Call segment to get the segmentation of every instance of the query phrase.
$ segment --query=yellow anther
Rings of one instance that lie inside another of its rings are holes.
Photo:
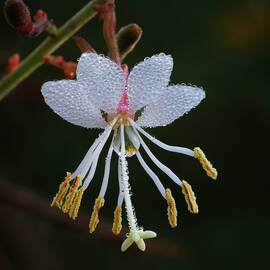
[[[66,176],[64,181],[60,184],[58,192],[53,199],[52,204],[51,202],[51,207],[56,206],[60,208],[61,208],[63,201],[64,198],[70,186],[71,174],[72,173],[67,172],[67,176]]]
[[[66,198],[65,202],[62,208],[62,211],[65,213],[67,213],[69,210],[73,202],[75,196],[78,189],[81,185],[82,184],[81,177],[80,175],[77,175],[74,180],[69,192],[66,197]]]
[[[195,148],[194,149],[194,157],[198,159],[202,165],[203,169],[207,172],[207,175],[213,179],[217,179],[217,171],[207,159],[205,155],[202,150],[198,147],[197,147]]]
[[[120,232],[122,228],[122,210],[121,206],[117,206],[114,212],[114,221],[112,229],[113,234],[118,235]]]
[[[78,211],[80,206],[81,201],[84,191],[83,187],[81,187],[76,193],[75,199],[74,200],[69,211],[69,217],[73,219],[74,221],[78,215]]]
[[[91,234],[95,230],[97,225],[99,222],[99,211],[102,206],[103,206],[105,201],[103,197],[99,196],[96,200],[95,203],[91,217],[89,225],[89,231]]]
[[[175,201],[171,193],[170,189],[167,188],[165,193],[167,201],[168,207],[167,209],[168,219],[171,226],[173,228],[177,226],[177,211]]]
[[[187,201],[188,209],[189,211],[194,214],[197,214],[199,210],[198,211],[198,206],[196,202],[196,198],[191,186],[185,181],[183,179],[182,184],[182,191],[185,197],[186,203]]]

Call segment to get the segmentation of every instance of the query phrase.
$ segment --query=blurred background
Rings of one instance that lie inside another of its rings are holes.
[[[139,224],[158,233],[158,238],[147,241],[145,254],[134,247],[121,254],[120,247],[124,235],[117,237],[110,233],[118,194],[116,158],[113,159],[110,180],[104,206],[100,213],[100,222],[94,235],[88,233],[88,223],[94,202],[98,195],[104,170],[105,149],[101,157],[95,177],[83,198],[78,220],[74,223],[56,209],[51,209],[49,205],[67,171],[74,171],[101,130],[87,130],[64,121],[45,104],[40,91],[41,85],[47,81],[65,78],[62,71],[52,67],[43,66],[37,70],[0,103],[0,119],[1,123],[0,146],[0,270],[21,269],[77,269],[98,267],[102,269],[116,267],[132,269],[162,269],[176,267],[183,270],[198,269],[251,269],[268,266],[270,217],[268,212],[269,170],[269,120],[270,2],[266,0],[218,1],[208,0],[172,1],[119,1],[117,1],[117,28],[130,23],[136,23],[143,28],[143,36],[135,49],[124,61],[131,67],[146,57],[162,52],[170,54],[174,57],[174,68],[171,78],[171,83],[191,83],[205,88],[207,97],[197,108],[168,126],[147,130],[153,135],[168,144],[189,147],[200,146],[219,173],[218,180],[214,181],[207,176],[197,160],[163,150],[150,143],[148,145],[156,156],[179,176],[191,184],[196,195],[200,211],[197,216],[189,213],[181,190],[144,155],[148,164],[160,177],[165,186],[172,190],[178,209],[178,227],[171,230],[167,218],[167,205],[135,157],[129,159],[129,169],[134,203]],[[36,38],[19,37],[7,24],[2,11],[0,18],[1,39],[0,52],[0,76],[4,75],[9,57],[17,51],[23,60],[46,36],[46,32]],[[43,8],[59,27],[89,1],[25,1],[33,13]],[[102,24],[96,17],[77,34],[86,39],[99,53],[107,53],[102,34]],[[72,39],[54,53],[64,56],[65,60],[77,61],[81,53]],[[126,225],[126,219],[124,215],[122,224]]]

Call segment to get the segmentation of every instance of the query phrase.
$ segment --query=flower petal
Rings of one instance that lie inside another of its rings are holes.
[[[128,100],[129,106],[131,111],[134,112],[145,106],[154,102],[158,99],[163,92],[165,87],[168,85],[173,66],[173,60],[171,56],[160,53],[162,54],[152,56],[151,58],[145,58],[145,60],[134,67],[130,73],[127,83],[127,90]]]
[[[106,122],[102,117],[101,113],[89,100],[84,91],[82,86],[77,81],[71,80],[61,80],[59,81],[50,81],[43,84],[41,91],[44,97],[45,101],[56,113],[64,119],[73,124],[81,126],[88,128],[103,128],[106,126]]]
[[[85,86],[86,92],[90,100],[94,103],[96,107],[105,111],[108,113],[115,113],[119,102],[123,94],[125,86],[125,78],[124,73],[120,66],[108,59],[97,54],[93,53],[84,53],[81,57],[78,64],[77,71],[77,80]]]
[[[158,101],[150,105],[145,108],[143,113],[138,119],[136,123],[141,126],[149,127],[164,126],[169,124],[198,105],[205,96],[205,92],[200,88],[194,87],[181,84],[167,87],[163,94]]]

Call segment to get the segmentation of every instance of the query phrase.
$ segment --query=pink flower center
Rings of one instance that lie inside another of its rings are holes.
[[[125,78],[125,88],[121,99],[119,103],[117,109],[117,113],[119,114],[123,114],[124,112],[124,114],[128,113],[129,108],[128,105],[128,100],[126,88],[127,86],[128,71],[128,67],[125,63],[123,66],[122,64],[122,68],[124,72]]]
[[[125,125],[129,125],[128,117],[129,119],[130,117],[133,121],[134,119],[134,114],[131,114],[127,111],[129,111],[128,101],[127,90],[126,92],[128,73],[128,66],[125,64],[121,66],[124,72],[125,78],[125,88],[122,96],[117,108],[117,113],[115,114],[108,114],[107,119],[108,122],[111,122],[115,117],[119,117],[120,114],[121,116],[115,125],[114,128],[117,128],[122,123]],[[121,123],[120,120],[120,119],[122,119]]]

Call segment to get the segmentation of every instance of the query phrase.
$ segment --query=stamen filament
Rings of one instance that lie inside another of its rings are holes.
[[[137,148],[136,155],[140,163],[149,176],[151,177],[161,194],[166,200],[165,193],[165,189],[157,175],[150,169],[143,159],[140,153]]]
[[[114,124],[115,124],[118,118],[116,117],[105,129],[103,133],[95,140],[93,144],[88,151],[83,160],[80,164],[79,166],[72,175],[72,177],[74,177],[79,173],[83,180],[87,173],[94,159],[94,157],[93,157],[97,149],[100,145],[101,144],[105,144],[110,134]]]
[[[83,187],[86,190],[88,186],[93,178],[96,168],[99,157],[100,154],[105,144],[108,139],[111,132],[113,126],[117,120],[119,118],[115,118],[111,123],[108,130],[104,131],[104,133],[106,132],[105,136],[104,137],[100,142],[100,143],[96,149],[95,150],[93,154],[89,159],[87,162],[89,164],[83,169],[82,173],[82,177],[84,178],[91,165],[91,167],[90,171],[84,182]]]
[[[102,148],[98,150],[94,153],[93,158],[93,160],[91,160],[91,167],[88,175],[84,182],[83,187],[86,190],[94,176],[96,169],[100,153],[102,149]]]
[[[166,166],[159,161],[153,154],[144,142],[142,138],[139,134],[137,130],[134,127],[134,130],[138,137],[140,141],[140,142],[148,155],[149,155],[150,158],[156,165],[158,167],[166,174],[177,184],[180,186],[181,186],[181,180]]]
[[[98,146],[102,139],[102,137],[105,132],[105,130],[101,135],[100,137],[96,138],[93,144],[89,149],[85,156],[75,171],[73,172],[72,177],[73,178],[77,175],[79,174],[82,175],[82,169],[84,168],[87,161],[91,156],[96,148]]]
[[[113,143],[111,143],[108,153],[106,158],[105,167],[104,175],[100,192],[99,196],[104,197],[107,189],[109,176],[110,172],[110,166],[111,160],[113,149]]]
[[[129,119],[131,125],[139,131],[146,137],[151,141],[160,147],[168,151],[173,152],[179,153],[191,156],[193,157],[195,152],[190,149],[184,147],[172,146],[166,144],[160,141],[152,136],[146,132],[131,119]]]

